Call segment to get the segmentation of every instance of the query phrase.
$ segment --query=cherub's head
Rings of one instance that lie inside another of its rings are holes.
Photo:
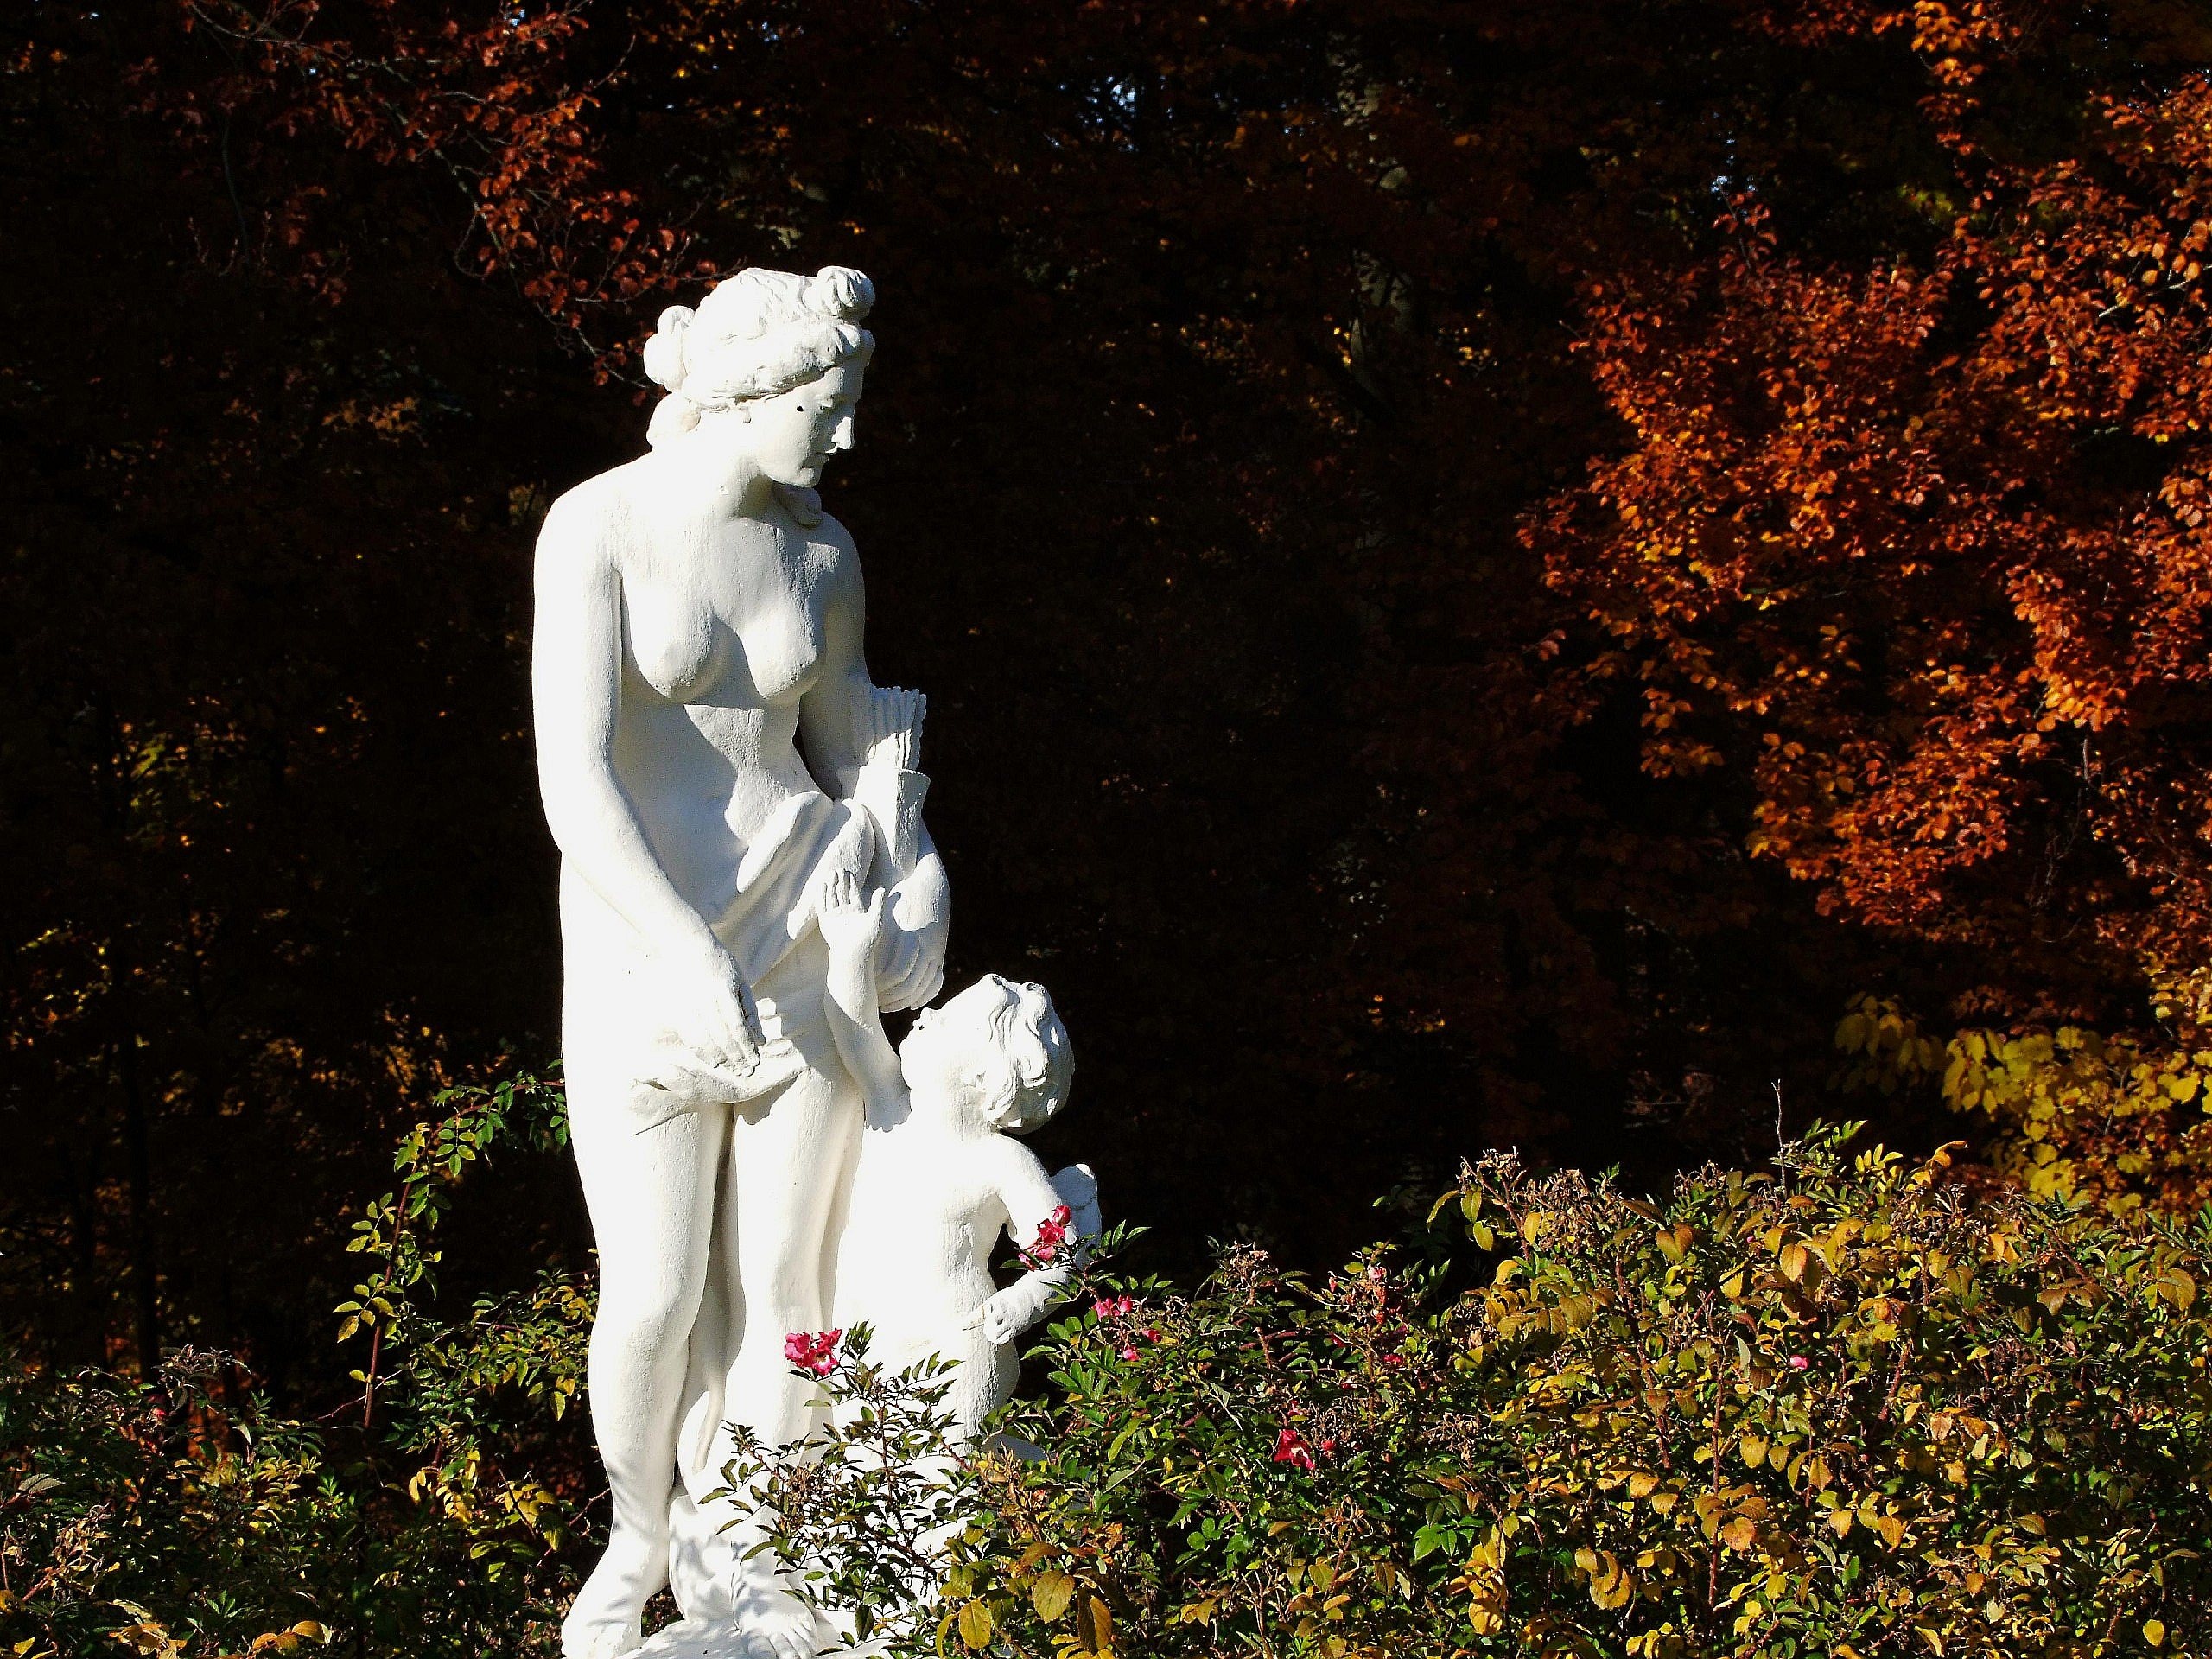
[[[1047,1122],[1066,1100],[1073,1061],[1067,1033],[1043,987],[988,975],[939,1007],[919,1013],[899,1050],[902,1071],[918,1113],[972,1109],[992,1128],[1025,1134]]]

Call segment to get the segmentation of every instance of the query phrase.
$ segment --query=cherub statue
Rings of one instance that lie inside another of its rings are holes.
[[[867,1124],[836,1253],[832,1306],[841,1328],[864,1322],[874,1332],[871,1358],[899,1368],[935,1353],[957,1363],[947,1404],[963,1445],[1012,1390],[1017,1365],[1013,1343],[1062,1296],[1087,1242],[1098,1235],[1097,1184],[1087,1166],[1073,1166],[1048,1179],[1038,1158],[1014,1137],[1049,1122],[1065,1101],[1073,1065],[1067,1034],[1044,988],[988,975],[940,1007],[923,1010],[897,1050],[884,1033],[878,1012],[876,961],[886,928],[885,897],[848,868],[827,874],[817,917],[830,953],[827,1009],[833,1039],[867,1101]],[[913,694],[879,694],[878,729],[908,719],[906,735],[873,744],[854,798],[869,810],[893,865],[905,821],[918,819],[918,796],[911,785],[921,707]],[[1002,1233],[1009,1233],[1030,1270],[1002,1289],[994,1282],[989,1259]]]

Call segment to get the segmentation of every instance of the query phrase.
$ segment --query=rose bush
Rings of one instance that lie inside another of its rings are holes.
[[[1652,1659],[2212,1653],[2212,1326],[2198,1294],[2212,1255],[2212,1212],[2189,1221],[1959,1178],[1946,1151],[1918,1163],[1878,1147],[1854,1152],[1847,1128],[1785,1148],[1772,1173],[1704,1168],[1649,1202],[1599,1176],[1533,1173],[1502,1154],[1473,1163],[1422,1224],[1317,1279],[1237,1247],[1194,1289],[1101,1268],[1035,1351],[1037,1388],[1006,1412],[995,1450],[961,1465],[944,1456],[941,1370],[889,1374],[867,1359],[865,1332],[796,1333],[794,1361],[840,1408],[811,1446],[737,1448],[733,1482],[772,1491],[786,1519],[772,1541],[827,1604],[861,1608],[882,1651],[1048,1659],[1189,1659],[1230,1653],[1336,1659],[1549,1654]],[[312,1424],[275,1417],[219,1357],[180,1354],[156,1384],[9,1365],[0,1380],[0,1650],[30,1659],[129,1652],[197,1659],[318,1646],[363,1656],[550,1655],[588,1538],[594,1483],[574,1432],[590,1295],[559,1275],[447,1318],[422,1305],[453,1185],[502,1141],[559,1137],[558,1092],[529,1083],[446,1096],[450,1115],[402,1142],[399,1188],[369,1209],[359,1236],[372,1268],[343,1313],[369,1350],[359,1396]]]

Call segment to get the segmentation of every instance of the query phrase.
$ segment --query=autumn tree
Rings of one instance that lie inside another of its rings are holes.
[[[1603,634],[1569,677],[1594,698],[1629,690],[1642,702],[1641,766],[1657,779],[1739,779],[1747,797],[1746,849],[1816,887],[1822,908],[1891,934],[1960,946],[1975,966],[1922,1014],[1965,1026],[1943,1081],[1953,1101],[2010,1119],[2033,1142],[2024,1159],[2054,1190],[2159,1193],[2193,1207],[2212,1189],[2201,1075],[2205,976],[2212,965],[2212,793],[2208,793],[2212,527],[2206,524],[2212,334],[2202,273],[2212,244],[2203,28],[2180,30],[2125,93],[2088,12],[2063,7],[1924,5],[1910,13],[1793,21],[1798,33],[1909,38],[1929,67],[1922,116],[1947,165],[1911,201],[1923,242],[1853,259],[1802,247],[1788,195],[1754,175],[1738,179],[1712,255],[1688,266],[1591,279],[1587,359],[1632,442],[1531,521],[1523,539]],[[2100,1038],[2084,1022],[2147,1022],[2154,986],[2164,1034]],[[2055,1043],[2082,1062],[2070,1083],[2047,1069]],[[1846,1046],[1873,1052],[1872,1032],[1853,1016]]]

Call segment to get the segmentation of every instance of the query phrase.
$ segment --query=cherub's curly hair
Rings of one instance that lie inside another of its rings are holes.
[[[709,290],[696,309],[678,306],[664,310],[644,352],[645,372],[670,392],[653,412],[647,436],[657,446],[696,427],[702,412],[724,410],[792,389],[843,363],[865,362],[873,353],[874,335],[859,325],[875,301],[873,283],[855,269],[831,265],[810,276],[756,269],[742,270]]]
[[[1043,1126],[1064,1105],[1071,1079],[1073,1059],[1068,1034],[1046,991],[1039,984],[1001,982],[1007,994],[989,1016],[988,1028],[1004,1073],[987,1102],[987,1116],[994,1127],[1020,1135]]]

